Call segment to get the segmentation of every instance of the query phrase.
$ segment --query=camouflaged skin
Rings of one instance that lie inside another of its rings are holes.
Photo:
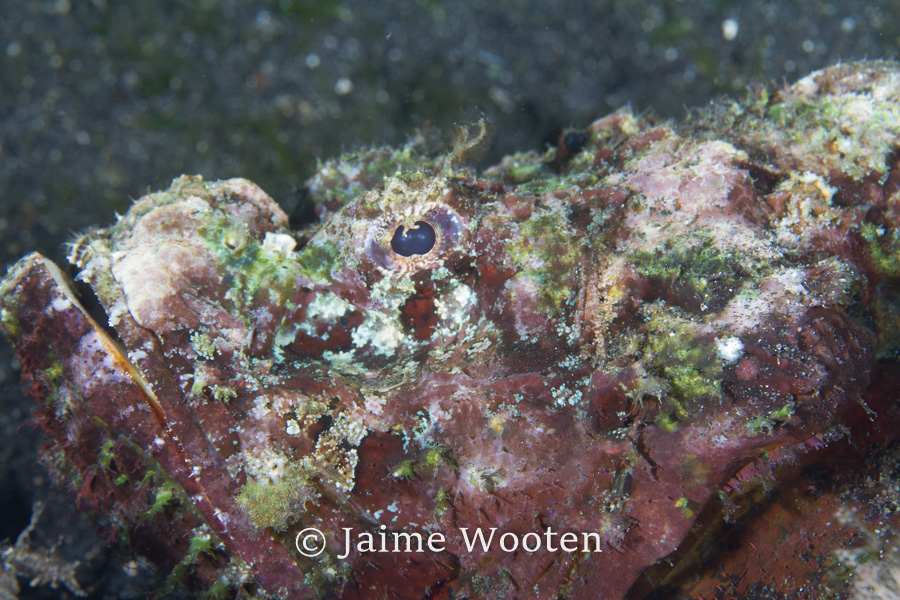
[[[847,408],[864,402],[873,367],[897,356],[900,192],[895,143],[900,131],[900,72],[893,63],[857,63],[817,72],[790,87],[715,106],[682,123],[656,123],[621,109],[546,152],[515,154],[480,175],[439,157],[418,156],[413,148],[363,150],[323,164],[308,188],[322,221],[295,231],[277,204],[250,181],[179,177],[169,189],[143,197],[113,226],[81,236],[70,249],[76,279],[91,289],[103,311],[87,311],[60,270],[38,255],[23,258],[2,282],[2,326],[19,354],[49,440],[44,459],[56,477],[77,491],[80,504],[108,512],[123,543],[160,564],[174,583],[215,596],[251,595],[285,598],[621,598],[645,570],[703,531],[696,521],[702,510],[728,510],[729,498],[746,485],[776,486],[779,467],[840,437]],[[377,552],[346,542],[384,533],[443,534],[442,551]],[[469,548],[463,531],[493,528],[520,538],[534,532],[544,541],[538,551]],[[398,230],[421,222],[435,230],[435,240],[406,257],[391,247]],[[297,533],[313,526],[324,533],[325,551],[304,557],[295,545]],[[554,549],[547,531],[591,540],[591,552]]]

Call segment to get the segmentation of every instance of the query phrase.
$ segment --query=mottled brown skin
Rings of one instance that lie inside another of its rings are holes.
[[[891,232],[898,203],[893,161],[879,178],[836,175],[833,157],[816,158],[790,136],[801,124],[773,124],[765,112],[797,95],[819,100],[806,79],[761,106],[752,102],[739,114],[713,111],[691,126],[655,125],[620,111],[589,126],[584,145],[564,156],[512,158],[479,176],[423,161],[422,169],[374,179],[364,170],[344,169],[365,192],[341,201],[334,180],[311,184],[328,220],[294,239],[282,210],[261,190],[244,179],[210,183],[182,177],[169,190],[143,198],[115,225],[74,243],[71,260],[101,301],[111,330],[90,320],[53,267],[36,255],[24,258],[3,283],[3,327],[13,341],[41,406],[37,417],[54,442],[45,455],[56,475],[77,488],[83,503],[109,511],[138,548],[198,590],[224,576],[231,589],[288,598],[623,598],[643,571],[704,532],[697,516],[719,511],[723,495],[778,475],[778,467],[841,435],[847,409],[865,396],[873,366],[896,349],[891,239],[864,227],[871,222]],[[498,527],[501,533],[598,533],[602,552],[466,550],[462,528]],[[442,532],[447,538],[443,553],[370,553],[344,547],[344,531],[377,533],[381,524],[390,532]],[[898,104],[894,66],[877,63],[819,73],[818,80],[892,86],[882,97],[889,113]],[[390,250],[392,232],[422,219],[435,227],[434,249],[403,258]],[[325,532],[326,553],[311,559],[297,553],[293,537],[308,526]],[[769,147],[766,126],[782,134],[784,147]],[[878,139],[858,136],[889,158]],[[190,553],[204,535],[212,541],[200,552]]]

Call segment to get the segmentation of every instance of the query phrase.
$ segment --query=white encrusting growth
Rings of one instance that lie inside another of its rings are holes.
[[[716,345],[718,357],[730,364],[736,362],[744,354],[744,344],[738,337],[732,336],[717,341]]]
[[[367,344],[371,344],[377,355],[390,356],[407,340],[398,317],[400,308],[415,291],[415,284],[409,279],[394,280],[387,277],[377,282],[373,287],[371,294],[371,300],[383,306],[383,310],[373,309],[366,312],[366,320],[352,332],[352,343],[358,348],[364,348]]]
[[[471,288],[461,283],[457,283],[444,294],[434,299],[435,308],[440,321],[436,334],[444,338],[458,334],[467,321],[469,312],[476,300],[475,295]]]
[[[288,257],[290,256],[294,249],[297,242],[292,236],[285,234],[266,232],[262,247],[265,250]]]
[[[352,341],[357,348],[362,348],[369,344],[373,346],[377,355],[391,356],[397,348],[404,340],[405,336],[400,326],[397,318],[378,311],[370,311],[366,320],[352,334]]]
[[[339,296],[331,292],[323,291],[306,307],[306,319],[299,325],[300,329],[309,335],[315,336],[318,323],[336,323],[343,316],[353,310],[353,306]],[[285,335],[275,341],[281,345],[292,343],[296,334],[296,328],[288,328]]]

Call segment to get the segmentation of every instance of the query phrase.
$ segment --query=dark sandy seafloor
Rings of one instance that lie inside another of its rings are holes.
[[[418,128],[446,129],[466,106],[480,106],[499,131],[485,166],[508,152],[543,147],[568,126],[583,125],[621,105],[675,119],[723,94],[743,96],[748,85],[793,79],[839,61],[895,57],[900,39],[900,3],[675,1],[528,2],[524,0],[469,2],[332,2],[325,0],[150,2],[2,0],[0,26],[0,261],[4,267],[34,249],[62,262],[64,242],[81,229],[110,222],[144,191],[164,187],[180,173],[198,173],[209,179],[244,176],[259,184],[292,214],[302,214],[301,187],[319,160],[362,145],[401,144]],[[42,436],[28,424],[31,407],[18,383],[18,366],[7,343],[0,344],[0,538],[12,543],[28,524],[35,501],[46,507],[29,540],[31,548],[54,548],[62,562],[80,560],[76,578],[92,598],[142,598],[159,584],[151,568],[114,554],[88,516],[74,511],[75,496],[52,486],[34,456]],[[22,599],[67,597],[68,592],[44,586],[30,588],[28,578],[19,577]],[[0,584],[0,598],[9,593],[9,572]]]

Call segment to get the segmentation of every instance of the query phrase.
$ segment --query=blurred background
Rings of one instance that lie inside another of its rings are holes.
[[[542,148],[568,126],[582,126],[622,105],[673,119],[724,94],[743,97],[748,84],[789,81],[838,61],[894,57],[900,44],[900,2],[622,0],[576,1],[493,0],[457,2],[394,0],[197,0],[189,3],[170,0],[0,0],[0,262],[3,268],[33,249],[62,261],[62,244],[80,229],[107,224],[146,191],[165,187],[180,173],[198,173],[209,179],[241,176],[251,178],[291,212],[299,200],[298,190],[319,161],[362,145],[402,144],[417,127],[447,128],[466,106],[480,106],[498,129],[494,145],[483,166],[512,151]],[[41,436],[27,424],[30,406],[20,393],[17,364],[7,343],[0,343],[0,535],[11,544],[29,521],[36,498],[48,506],[32,537],[34,546],[59,544],[59,555],[84,562],[77,573],[92,597],[139,597],[155,584],[152,570],[113,555],[85,515],[73,516],[74,496],[51,488],[33,456]],[[59,591],[30,590],[24,579],[22,597],[59,597]]]

